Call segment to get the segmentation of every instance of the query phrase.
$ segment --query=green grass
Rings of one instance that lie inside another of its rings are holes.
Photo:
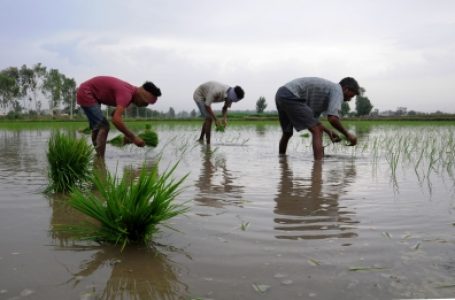
[[[123,249],[127,244],[138,243],[143,243],[147,244],[158,230],[157,225],[185,212],[187,208],[181,204],[175,204],[173,200],[181,191],[180,187],[187,176],[175,181],[171,176],[176,168],[177,164],[159,176],[157,165],[149,169],[144,166],[136,179],[125,173],[121,180],[108,173],[104,176],[96,173],[93,180],[97,192],[90,192],[79,189],[74,190],[70,196],[69,204],[74,208],[98,221],[99,225],[88,224],[79,226],[70,230],[79,233],[81,238],[97,240],[121,245]]]
[[[48,142],[48,147],[47,158],[49,165],[48,176],[49,180],[49,184],[46,190],[48,192],[67,193],[73,188],[82,186],[88,182],[92,174],[93,148],[88,144],[84,138],[74,138],[56,131],[51,136]]]

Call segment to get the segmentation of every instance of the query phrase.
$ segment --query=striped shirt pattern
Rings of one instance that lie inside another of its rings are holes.
[[[313,111],[315,117],[319,117],[322,114],[340,116],[341,106],[343,102],[343,94],[341,86],[338,84],[322,78],[314,77],[306,77],[302,78],[298,78],[291,81],[284,85],[288,90],[296,96],[298,100],[304,101]]]

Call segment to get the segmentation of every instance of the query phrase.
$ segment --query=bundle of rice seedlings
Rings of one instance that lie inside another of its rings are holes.
[[[73,138],[56,131],[51,136],[48,142],[48,147],[47,158],[49,165],[48,177],[49,179],[49,185],[46,191],[51,192],[64,193],[68,192],[75,187],[80,187],[87,183],[90,179],[92,174],[92,161],[94,156],[93,149],[84,138]]]
[[[158,136],[156,132],[151,130],[145,130],[145,131],[138,134],[139,137],[144,140],[144,141],[147,146],[156,147],[158,144]]]
[[[91,131],[90,127],[84,127],[86,128],[82,128],[77,131],[81,133],[84,134],[91,134],[92,130]]]
[[[183,213],[188,209],[181,204],[176,204],[172,201],[181,192],[179,188],[186,176],[178,180],[171,179],[172,174],[176,168],[177,164],[159,176],[157,165],[148,170],[144,166],[137,179],[131,179],[128,175],[124,175],[121,181],[108,173],[103,176],[97,174],[93,177],[97,193],[89,192],[78,189],[72,192],[69,202],[72,207],[93,218],[99,222],[99,226],[91,224],[81,225],[77,228],[82,237],[99,241],[104,241],[121,245],[122,249],[129,243],[148,243],[158,230],[157,225],[173,217]]]
[[[107,143],[111,144],[118,147],[123,146],[125,145],[124,136],[125,135],[120,134],[110,140],[107,141]]]
[[[216,125],[215,131],[218,132],[225,132],[225,126],[223,125]]]
[[[146,146],[155,147],[158,145],[158,136],[156,132],[152,130],[151,131],[151,126],[148,124],[145,125],[145,130],[137,135],[142,139],[143,140],[144,140]],[[117,135],[117,136],[107,142],[115,146],[124,146],[124,145],[129,143],[130,142],[126,142],[123,135]]]

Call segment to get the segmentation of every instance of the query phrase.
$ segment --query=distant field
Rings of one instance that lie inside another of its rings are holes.
[[[342,118],[343,124],[361,126],[389,125],[393,124],[408,125],[428,125],[432,124],[437,125],[455,125],[455,115],[426,115],[424,116],[379,117],[373,118],[368,117]],[[11,129],[30,129],[53,128],[83,128],[88,126],[88,122],[84,119],[71,120],[67,119],[12,119],[0,118],[0,128]],[[266,124],[278,124],[278,116],[271,114],[258,115],[246,114],[237,114],[228,114],[228,122],[232,125],[242,125],[263,123]],[[181,125],[187,123],[195,124],[201,122],[201,117],[182,119],[125,119],[125,123],[132,127],[141,127],[147,123],[156,123],[177,124]],[[324,117],[321,117],[321,121],[326,122]]]

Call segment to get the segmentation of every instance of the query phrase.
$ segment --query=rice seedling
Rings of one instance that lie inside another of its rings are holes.
[[[173,217],[183,213],[188,209],[182,204],[176,204],[172,201],[181,192],[180,186],[187,176],[175,181],[171,176],[178,165],[176,163],[172,168],[159,176],[157,164],[150,169],[143,167],[136,180],[126,175],[119,179],[108,173],[103,176],[95,174],[93,181],[97,192],[89,192],[78,189],[74,190],[70,197],[69,203],[74,208],[98,221],[100,225],[83,224],[69,230],[79,234],[81,238],[103,241],[121,245],[122,249],[128,244],[137,243],[143,243],[147,244],[158,230],[157,225],[164,222]]]
[[[218,132],[225,132],[225,126],[223,125],[216,125],[215,131]]]
[[[76,187],[80,187],[87,183],[90,179],[92,174],[92,168],[91,164],[94,156],[92,147],[87,142],[84,138],[72,138],[57,131],[52,134],[52,135],[48,142],[48,147],[47,158],[49,165],[48,177],[49,179],[49,185],[45,192],[52,192],[65,193]]]
[[[114,146],[120,147],[125,145],[125,140],[123,135],[121,134],[120,134],[110,140],[106,141],[110,144]]]
[[[78,132],[84,134],[91,134],[92,130],[91,131],[90,127],[84,127],[86,128],[82,128],[78,129]]]
[[[156,147],[158,144],[158,136],[156,132],[149,129],[149,130],[146,129],[145,131],[138,134],[139,137],[144,140],[144,141],[147,146]]]
[[[150,125],[146,123],[144,131],[139,133],[138,136],[144,141],[146,146],[155,147],[158,145],[158,136],[156,132],[152,130]],[[117,146],[120,147],[130,143],[130,142],[126,140],[122,134],[121,134],[108,141],[111,145]]]

